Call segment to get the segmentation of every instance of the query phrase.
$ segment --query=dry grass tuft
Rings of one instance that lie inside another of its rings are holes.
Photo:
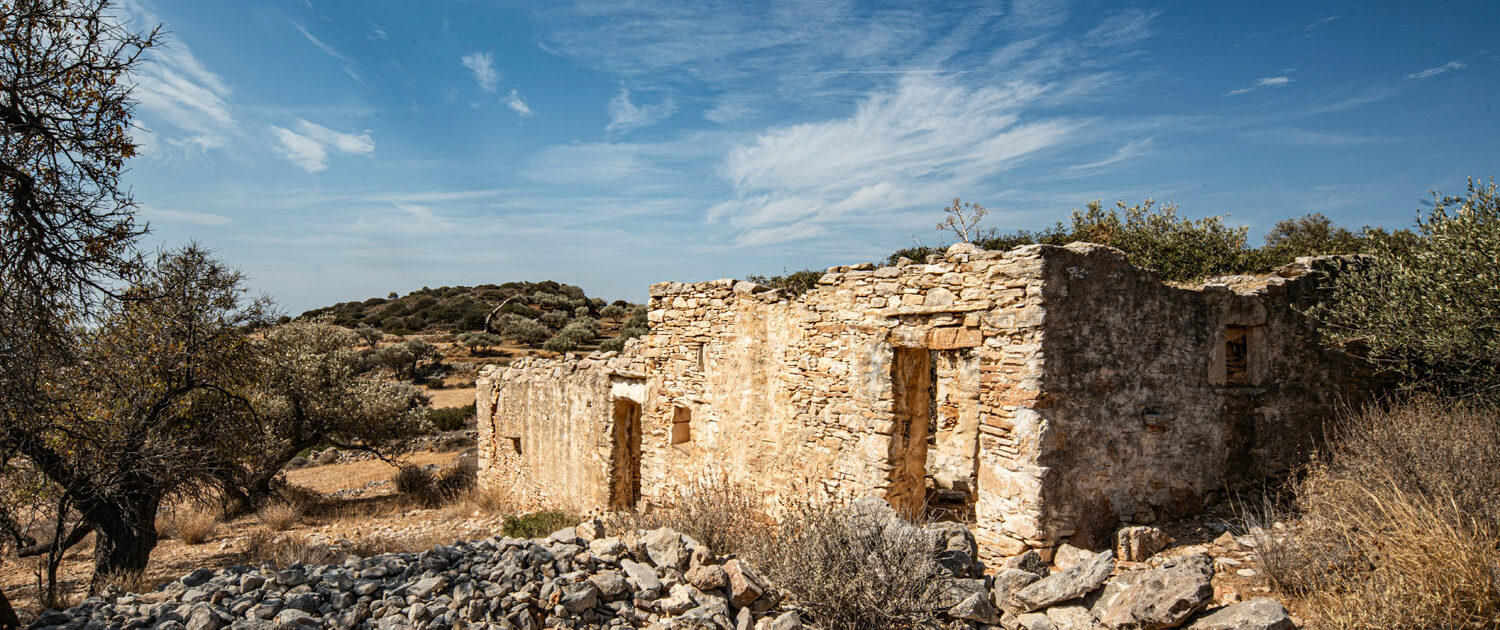
[[[436,508],[452,503],[471,491],[476,487],[477,465],[473,460],[465,460],[436,474],[425,468],[410,465],[401,467],[392,480],[398,494],[410,503],[426,508]]]
[[[1264,573],[1282,594],[1303,600],[1316,627],[1351,629],[1408,627],[1439,628],[1491,627],[1500,617],[1500,455],[1500,416],[1461,405],[1420,400],[1386,408],[1373,408],[1339,423],[1327,460],[1316,463],[1296,488],[1295,513],[1285,529],[1259,530],[1259,547]]]
[[[731,483],[727,475],[720,472],[710,472],[696,478],[685,487],[675,488],[664,495],[661,506],[651,506],[611,516],[608,530],[613,531],[648,529],[668,527],[691,537],[720,554],[747,555],[769,545],[775,530],[774,521],[767,516],[767,506],[762,498],[744,487]]]
[[[145,593],[153,591],[160,585],[159,581],[149,578],[145,571],[135,571],[121,570],[101,577],[99,583],[101,590],[111,587],[126,593]]]
[[[207,541],[215,534],[220,523],[221,513],[216,510],[200,506],[180,507],[172,510],[163,518],[160,528],[168,535],[188,545],[196,545]]]
[[[260,562],[269,562],[279,567],[288,567],[296,564],[307,565],[332,563],[341,559],[344,555],[330,545],[312,543],[303,537],[280,535],[265,531],[255,531],[246,540],[245,552],[250,560]]]
[[[279,501],[261,508],[256,515],[258,519],[269,531],[284,531],[290,528],[301,520],[304,514],[302,506],[288,501]]]

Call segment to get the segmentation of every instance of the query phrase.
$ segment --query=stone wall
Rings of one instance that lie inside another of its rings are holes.
[[[1074,544],[1097,549],[1119,523],[1149,523],[1182,516],[1218,500],[1223,489],[1283,475],[1308,455],[1323,422],[1344,401],[1357,402],[1364,394],[1365,375],[1353,373],[1336,353],[1324,350],[1310,321],[1300,313],[1327,282],[1336,260],[1312,269],[1302,262],[1265,279],[1237,278],[1238,286],[1218,282],[1192,289],[1163,284],[1153,272],[1131,266],[1120,251],[1096,245],[1073,244],[1048,259],[1044,297],[1047,313],[1042,382],[1046,402],[1037,406],[1044,421],[1042,502],[1047,505],[1046,539],[1073,537]]]
[[[538,502],[588,511],[665,501],[676,489],[717,471],[774,502],[879,495],[909,513],[932,505],[970,523],[987,556],[1011,554],[1072,539],[1081,543],[1121,522],[1151,522],[1211,502],[1225,486],[1283,471],[1302,456],[1317,415],[1335,402],[1346,375],[1318,350],[1305,320],[1291,307],[1315,290],[1319,275],[1295,270],[1249,289],[1172,287],[1128,263],[1119,251],[1097,245],[1028,246],[1000,253],[962,245],[920,264],[835,266],[812,291],[794,298],[748,282],[664,283],[651,286],[650,334],[628,344],[623,352],[523,362],[484,371],[479,384],[482,482],[520,489]]]

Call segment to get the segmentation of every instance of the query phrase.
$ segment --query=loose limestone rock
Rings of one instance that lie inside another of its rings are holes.
[[[1188,618],[1211,602],[1213,595],[1211,580],[1213,573],[1213,561],[1207,555],[1198,554],[1174,559],[1161,568],[1146,570],[1136,577],[1133,584],[1124,588],[1105,605],[1095,610],[1097,618],[1106,626],[1116,630],[1161,630],[1178,627]]]
[[[1162,550],[1171,542],[1171,538],[1166,532],[1159,528],[1150,526],[1134,526],[1122,528],[1116,532],[1115,554],[1120,561],[1137,562],[1143,562]]]
[[[1055,604],[1083,596],[1099,588],[1113,572],[1115,565],[1112,551],[1106,551],[1065,570],[1041,579],[1021,589],[1016,596],[1026,611],[1033,611]]]
[[[1296,627],[1284,607],[1274,599],[1261,597],[1223,607],[1206,615],[1200,616],[1187,626],[1187,630],[1292,630]]]

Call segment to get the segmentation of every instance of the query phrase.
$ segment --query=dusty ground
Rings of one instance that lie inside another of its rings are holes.
[[[419,509],[396,496],[390,483],[377,483],[391,479],[396,470],[390,465],[377,460],[342,463],[287,471],[287,481],[326,496],[340,490],[369,487],[363,496],[351,499],[330,499],[310,511],[301,521],[279,535],[317,544],[375,540],[389,549],[423,549],[457,540],[484,538],[498,533],[504,514],[479,508],[471,503],[460,503],[437,509]],[[154,551],[144,579],[131,588],[151,588],[201,567],[216,568],[238,563],[259,563],[246,551],[254,535],[269,529],[253,515],[218,524],[215,533],[202,543],[190,546],[165,535]],[[38,559],[19,559],[9,556],[0,559],[0,587],[24,616],[38,611]],[[69,604],[79,601],[92,571],[92,537],[68,552],[59,573]],[[420,466],[449,466],[457,460],[459,452],[422,452],[412,453],[405,461]]]

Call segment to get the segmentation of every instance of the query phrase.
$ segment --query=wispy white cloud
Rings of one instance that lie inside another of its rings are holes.
[[[302,119],[294,125],[295,130],[274,126],[269,127],[278,144],[275,148],[278,154],[309,173],[324,171],[328,164],[328,155],[330,148],[346,154],[366,155],[374,152],[375,145],[369,131],[357,133],[342,133]]]
[[[357,82],[364,83],[362,77],[354,70],[355,62],[330,45],[315,36],[300,23],[293,21],[293,25],[305,39],[326,55],[340,62],[345,73]]]
[[[297,22],[293,22],[294,27],[311,43],[322,52],[328,56],[346,64],[352,64],[353,62],[350,58],[344,55],[330,45],[324,42],[315,36],[306,28],[301,24]]]
[[[1151,152],[1153,141],[1152,137],[1144,139],[1131,141],[1122,146],[1111,155],[1095,161],[1068,167],[1070,172],[1090,171],[1125,162]]]
[[[1248,131],[1240,134],[1242,138],[1259,144],[1307,147],[1340,148],[1383,142],[1381,138],[1363,135],[1313,131],[1290,127],[1281,127],[1277,128]]]
[[[476,52],[465,55],[461,58],[462,65],[470,70],[479,86],[483,91],[492,93],[496,91],[499,79],[499,73],[494,69],[492,53],[486,52]]]
[[[534,113],[530,106],[523,100],[516,89],[511,89],[505,100],[506,106],[519,115],[523,117],[531,117]]]
[[[1046,89],[1032,84],[971,88],[956,83],[952,78],[915,75],[903,78],[893,89],[869,95],[849,118],[772,129],[759,135],[754,142],[738,145],[726,155],[720,174],[732,184],[736,198],[714,206],[707,215],[711,221],[723,221],[740,231],[737,245],[760,245],[816,235],[838,221],[904,210],[951,196],[955,190],[975,192],[990,188],[989,180],[1026,159],[1065,141],[1079,124],[1060,119],[1022,123],[1020,113]]]
[[[722,97],[709,109],[705,111],[703,115],[704,119],[721,125],[743,120],[754,116],[759,112],[752,104],[752,97],[744,94],[735,94]]]
[[[1453,60],[1441,66],[1425,69],[1421,71],[1405,75],[1405,79],[1409,80],[1418,79],[1416,80],[1425,79],[1465,68],[1466,64],[1457,60]]]
[[[206,226],[217,226],[226,225],[232,223],[231,218],[216,214],[204,212],[185,211],[158,207],[148,204],[143,204],[141,208],[142,214],[151,221],[158,221]]]
[[[1309,24],[1305,27],[1305,30],[1313,30],[1332,23],[1341,19],[1343,17],[1339,15],[1331,15],[1319,19]]]
[[[143,153],[164,157],[163,152],[172,151],[195,153],[229,147],[231,138],[238,133],[238,124],[229,100],[232,93],[226,82],[200,62],[186,42],[172,41],[171,45],[158,47],[150,52],[150,63],[139,64],[134,75],[136,83],[132,95],[150,122],[151,132],[136,139],[144,145]],[[127,16],[138,23],[157,24],[161,21],[139,2],[128,2],[123,6]]]
[[[1070,2],[1066,0],[1012,0],[1006,18],[1007,25],[1018,30],[1030,30],[1054,28],[1061,25],[1066,19],[1068,15]]]
[[[1152,21],[1159,15],[1161,11],[1147,11],[1136,8],[1131,8],[1110,15],[1086,34],[1085,40],[1088,44],[1103,47],[1122,47],[1131,46],[1145,40],[1153,34]]]
[[[1271,76],[1258,79],[1253,85],[1232,90],[1225,95],[1227,96],[1235,96],[1267,88],[1279,88],[1287,86],[1295,80],[1288,76],[1282,75],[1280,76]]]
[[[661,102],[649,105],[636,105],[631,100],[631,92],[622,87],[615,97],[610,100],[607,109],[611,120],[606,127],[607,132],[626,131],[654,124],[671,116],[676,110],[675,102],[669,97],[664,98]]]

